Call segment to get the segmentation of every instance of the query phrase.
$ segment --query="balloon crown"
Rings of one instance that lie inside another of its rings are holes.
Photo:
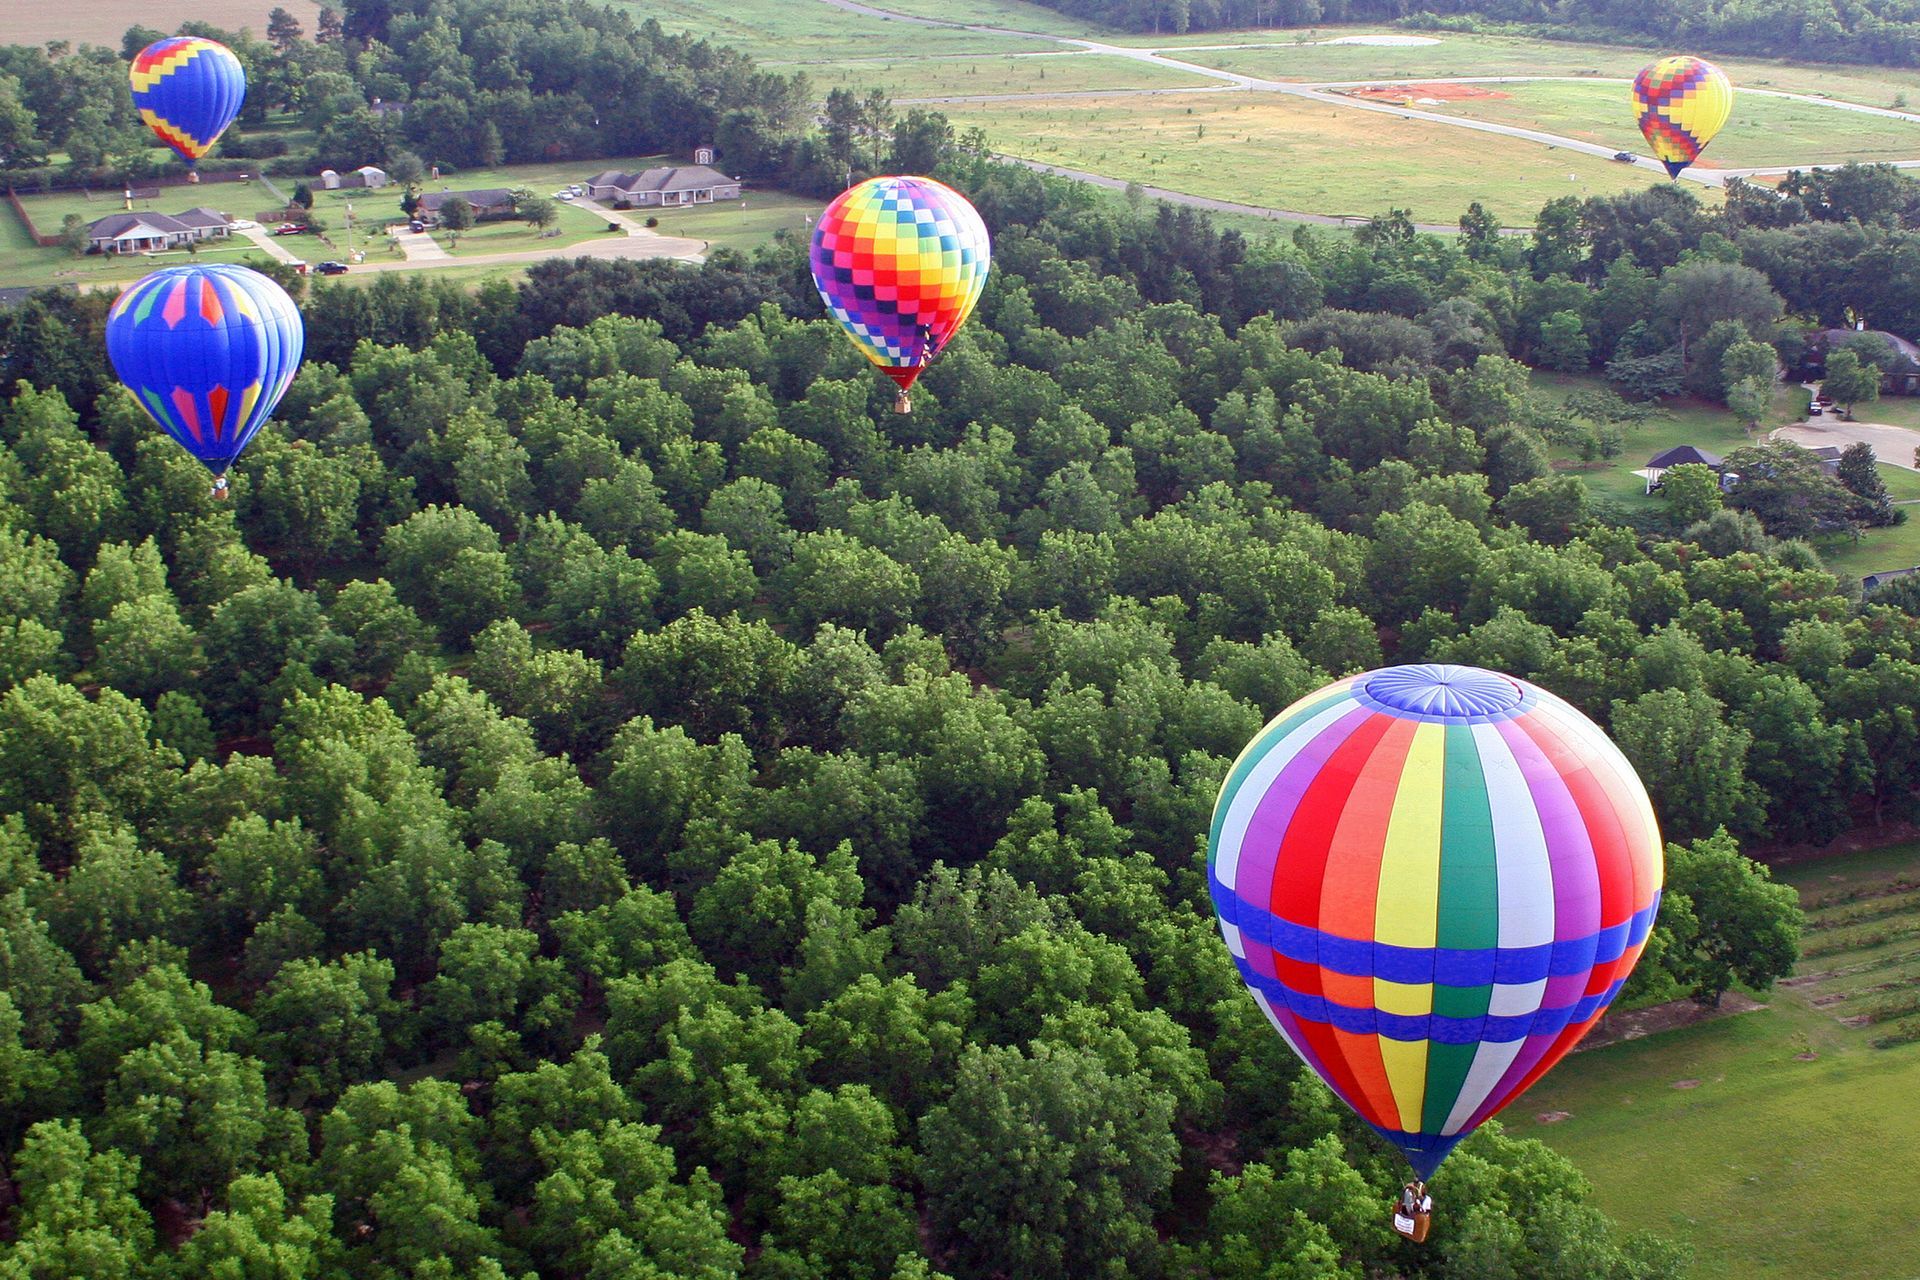
[[[1404,718],[1461,721],[1505,719],[1521,710],[1528,700],[1526,692],[1514,679],[1476,667],[1452,664],[1415,664],[1382,669],[1368,676],[1355,692],[1378,709]]]

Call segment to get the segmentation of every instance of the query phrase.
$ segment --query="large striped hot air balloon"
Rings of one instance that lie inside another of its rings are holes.
[[[1698,58],[1683,55],[1664,58],[1642,69],[1634,80],[1632,92],[1640,129],[1673,178],[1692,163],[1729,118],[1733,99],[1732,85],[1718,68]]]
[[[900,386],[896,410],[909,410],[908,391],[922,370],[942,350],[971,313],[982,292],[990,266],[990,241],[983,221],[965,197],[941,183],[925,177],[893,176],[872,178],[849,188],[827,206],[813,232],[810,259],[815,283],[826,306],[865,355]]]
[[[1289,1045],[1357,1114],[1403,1151],[1423,1183],[1459,1141],[1540,1078],[1594,1025],[1631,971],[1653,923],[1663,877],[1662,849],[1650,802],[1627,760],[1592,722],[1559,698],[1523,681],[1471,666],[1423,665],[1384,669],[1339,680],[1282,711],[1240,754],[1219,794],[1209,837],[1209,885],[1225,940],[1251,993]]]
[[[140,115],[155,134],[183,158],[191,170],[237,116],[245,96],[246,79],[239,59],[223,44],[198,37],[180,36],[153,42],[134,57],[129,73],[133,99]]]
[[[123,291],[109,312],[106,328],[107,352],[118,375],[153,421],[216,475],[215,496],[225,495],[225,472],[276,407],[299,367],[304,345],[304,325],[295,303],[278,284],[258,272],[234,264],[171,266],[148,275]]]

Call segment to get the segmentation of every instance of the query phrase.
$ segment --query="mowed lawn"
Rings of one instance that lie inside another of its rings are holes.
[[[658,227],[652,228],[662,235],[706,241],[710,248],[729,248],[745,251],[772,240],[782,232],[802,237],[809,233],[811,220],[823,210],[824,202],[816,199],[748,188],[740,201],[637,214],[658,217]]]
[[[869,56],[877,49],[907,49],[927,55],[1043,50],[1058,47],[1054,41],[996,35],[856,14],[815,0],[609,0],[610,6],[630,13],[638,21],[653,17],[666,29],[731,45],[758,59],[841,58]]]
[[[1906,891],[1920,875],[1920,847],[1907,846],[1786,866],[1778,877],[1799,888],[1813,915],[1798,978],[1761,996],[1767,1008],[1570,1056],[1508,1113],[1511,1131],[1539,1138],[1574,1161],[1594,1184],[1597,1205],[1630,1227],[1654,1230],[1693,1246],[1695,1280],[1891,1280],[1916,1274],[1909,1218],[1898,1197],[1913,1162],[1914,1098],[1920,1094],[1920,1044],[1874,1048],[1895,1022],[1846,1026],[1885,1004],[1880,984],[1910,985],[1920,971],[1920,900]],[[1545,1124],[1538,1117],[1557,1112],[1568,1118]],[[1872,917],[1849,925],[1849,912]]]
[[[135,24],[171,33],[188,20],[209,22],[228,31],[247,27],[257,36],[264,36],[270,11],[277,6],[287,8],[310,34],[319,15],[319,0],[143,0],[136,6],[121,0],[69,0],[56,4],[35,3],[30,0],[7,0],[0,4],[0,44],[38,45],[53,39],[118,47],[124,32]]]
[[[772,70],[805,72],[819,98],[838,87],[862,93],[877,87],[901,101],[924,98],[1022,93],[1072,93],[1092,90],[1201,87],[1214,82],[1205,77],[1117,56],[1063,52],[993,56],[970,55],[933,58],[891,57],[819,62],[780,62],[765,64]]]
[[[1920,157],[1920,123],[1851,111],[1800,100],[1751,93],[1736,95],[1733,113],[1697,163],[1702,168],[1900,160]],[[1428,111],[1529,128],[1643,154],[1649,149],[1637,126],[1624,83],[1541,82],[1487,85],[1491,96],[1461,99],[1422,107]]]
[[[1529,225],[1541,206],[1557,196],[1608,194],[1646,187],[1650,178],[1607,160],[1438,124],[1272,95],[1234,92],[1130,98],[955,104],[946,110],[958,127],[981,125],[996,151],[1198,195],[1275,208],[1367,217],[1398,207],[1410,209],[1418,222],[1452,224],[1476,199],[1509,225]]]

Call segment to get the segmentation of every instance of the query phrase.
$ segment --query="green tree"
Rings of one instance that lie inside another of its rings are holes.
[[[137,1158],[114,1149],[95,1151],[76,1120],[46,1121],[31,1128],[13,1166],[20,1190],[15,1243],[0,1254],[0,1267],[25,1280],[144,1280],[155,1251],[153,1221],[134,1194],[141,1167]]]
[[[1711,468],[1699,463],[1684,463],[1666,469],[1660,476],[1660,493],[1676,520],[1689,524],[1707,519],[1723,505],[1720,475]]]
[[[457,246],[461,232],[472,229],[476,221],[474,210],[464,199],[456,197],[443,202],[438,210],[437,226],[448,233],[450,245]]]
[[[1821,389],[1842,406],[1850,418],[1855,404],[1878,399],[1881,375],[1878,368],[1862,360],[1856,351],[1843,347],[1828,354]]]
[[[320,1100],[336,1099],[346,1087],[376,1077],[398,1029],[402,1007],[391,995],[395,974],[391,962],[370,952],[358,952],[327,963],[314,958],[294,959],[280,968],[253,1007],[259,1030],[258,1047],[279,1087]]]
[[[1796,891],[1790,886],[1773,883],[1768,868],[1743,856],[1724,828],[1684,845],[1669,843],[1666,850],[1668,887],[1688,899],[1699,927],[1687,952],[1668,961],[1700,1002],[1716,1005],[1735,981],[1761,991],[1791,972],[1798,959],[1803,918]]]
[[[1028,1054],[1011,1047],[967,1050],[958,1064],[951,1100],[927,1113],[921,1125],[921,1174],[936,1239],[978,1271],[1070,1277],[1111,1274],[1117,1261],[1149,1255],[1156,1243],[1150,1219],[1168,1191],[1177,1161],[1177,1145],[1171,1131],[1173,1101],[1139,1075],[1114,1076],[1090,1053],[1041,1045]],[[1025,1154],[1017,1166],[995,1154],[1016,1150]]]
[[[1757,831],[1761,821],[1758,792],[1746,776],[1745,765],[1753,737],[1745,729],[1727,723],[1721,703],[1702,690],[1659,689],[1613,704],[1612,733],[1650,791],[1664,830],[1684,839],[1698,838],[1726,825],[1744,831]]]
[[[1879,471],[1872,446],[1862,441],[1848,445],[1843,452],[1838,465],[1836,478],[1855,498],[1850,515],[1856,523],[1869,526],[1882,526],[1896,523],[1902,515],[1894,507],[1884,480]]]
[[[507,557],[500,549],[498,535],[473,513],[462,507],[430,506],[387,531],[382,546],[382,559],[399,598],[438,626],[449,640],[464,641],[489,623],[508,615],[517,594]]]

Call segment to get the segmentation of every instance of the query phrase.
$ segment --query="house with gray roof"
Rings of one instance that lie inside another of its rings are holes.
[[[476,219],[509,216],[515,211],[516,201],[512,190],[496,188],[457,192],[445,191],[430,193],[421,196],[414,213],[415,217],[437,222],[445,205],[454,200],[463,200],[472,210]]]
[[[1850,339],[1869,333],[1884,340],[1892,352],[1892,361],[1882,372],[1881,389],[1883,394],[1912,395],[1920,394],[1920,346],[1896,334],[1886,331],[1839,329],[1813,331],[1806,336],[1801,375],[1809,381],[1824,377],[1826,353]]]
[[[617,205],[623,202],[634,207],[675,207],[736,199],[741,196],[741,182],[702,163],[697,165],[658,167],[635,173],[605,171],[590,178],[583,184],[588,198]]]
[[[153,252],[182,247],[189,243],[230,236],[230,219],[224,214],[208,207],[195,207],[177,215],[146,212],[112,214],[90,224],[87,230],[89,252]]]

